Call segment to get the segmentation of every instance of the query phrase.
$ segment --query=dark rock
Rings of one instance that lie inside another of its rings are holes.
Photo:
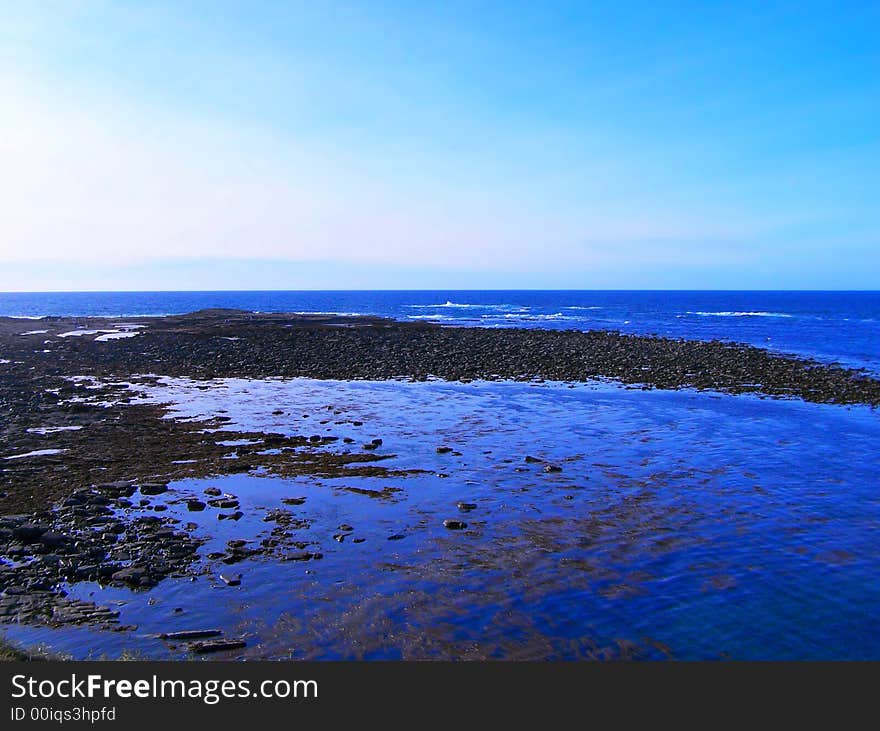
[[[447,519],[443,521],[443,526],[450,530],[462,530],[467,528],[467,523],[459,520],[451,519]]]
[[[305,551],[300,551],[302,552],[289,553],[283,556],[281,560],[288,561],[302,561],[317,560],[324,557],[321,553]]]
[[[458,509],[464,512],[468,512],[473,510],[477,508],[477,505],[473,503],[463,502],[458,502],[457,505]]]
[[[447,446],[438,446],[435,451],[439,454],[445,454],[449,453],[453,451],[451,447]]]
[[[144,483],[140,485],[140,491],[142,495],[149,496],[153,496],[161,494],[168,490],[167,484],[159,483]]]
[[[139,585],[142,579],[148,576],[146,568],[139,566],[131,566],[120,570],[112,574],[111,579],[115,582],[123,583],[131,585]]]
[[[30,523],[25,523],[12,529],[12,534],[14,538],[25,543],[31,543],[37,541],[47,530],[46,526]]]
[[[246,642],[242,640],[210,640],[203,642],[196,642],[189,646],[190,651],[196,654],[202,654],[240,649],[246,647]]]
[[[187,507],[189,511],[194,511],[196,512],[205,510],[206,506],[205,502],[196,499],[192,499],[187,501]]]
[[[163,640],[180,641],[184,641],[216,637],[222,634],[221,630],[211,629],[207,630],[186,630],[158,634],[158,638]],[[179,612],[183,609],[177,608],[174,612]]]
[[[62,534],[52,531],[48,531],[39,536],[39,541],[44,545],[50,548],[57,548],[68,542],[68,538]]]

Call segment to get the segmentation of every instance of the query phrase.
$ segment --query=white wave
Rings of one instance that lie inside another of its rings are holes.
[[[777,312],[755,311],[719,311],[715,312],[699,311],[690,311],[686,314],[702,316],[731,317],[768,317],[789,318],[794,317],[790,314]]]
[[[470,308],[508,311],[513,310],[527,312],[531,307],[506,303],[489,303],[485,304],[463,303],[456,303],[448,301],[441,304],[412,304],[407,306],[411,308],[424,309],[449,308],[458,308],[465,309]]]
[[[508,320],[531,321],[562,320],[577,320],[581,318],[565,315],[560,312],[550,314],[534,314],[508,313],[499,315],[493,314],[482,315],[481,318],[490,320],[502,318]]]
[[[571,310],[576,310],[583,311],[605,309],[600,306],[567,306],[562,309]]]
[[[20,333],[20,335],[25,336],[44,334],[46,334],[50,331],[43,329],[41,330],[33,330],[25,332]]]
[[[458,318],[440,314],[426,314],[424,315],[407,315],[408,319],[421,320],[421,319],[428,320],[454,320]]]
[[[357,312],[347,312],[325,311],[302,311],[304,312],[293,313],[300,315],[321,315],[344,316],[348,317],[369,316],[369,313]]]

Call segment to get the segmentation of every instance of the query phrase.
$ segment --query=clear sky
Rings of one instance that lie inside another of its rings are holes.
[[[880,2],[864,2],[471,2],[121,2],[0,0],[0,289],[605,288],[880,289]]]

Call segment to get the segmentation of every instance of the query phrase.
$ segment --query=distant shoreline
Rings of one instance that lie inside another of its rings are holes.
[[[0,317],[0,357],[7,361],[6,370],[19,371],[18,365],[45,375],[89,375],[122,377],[140,372],[203,378],[226,377],[307,377],[323,379],[384,379],[395,378],[461,380],[489,379],[583,381],[605,378],[646,388],[715,390],[728,393],[756,393],[776,397],[795,397],[818,403],[880,405],[880,380],[862,371],[772,352],[746,344],[621,334],[612,330],[583,331],[505,328],[447,327],[426,321],[402,322],[380,317],[285,313],[260,313],[226,309],[209,309],[176,316],[115,318],[46,317],[36,321]]]

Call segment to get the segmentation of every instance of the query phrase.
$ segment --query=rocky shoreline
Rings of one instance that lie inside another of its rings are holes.
[[[7,361],[4,376],[28,369],[31,375],[90,375],[121,378],[140,372],[205,378],[226,377],[306,377],[326,379],[386,379],[393,378],[462,380],[489,379],[583,381],[600,378],[662,389],[696,388],[733,393],[753,392],[821,403],[880,405],[880,381],[861,371],[781,354],[742,344],[624,335],[614,331],[564,331],[446,327],[428,323],[400,323],[382,318],[252,313],[230,310],[206,310],[186,315],[148,318],[46,318],[28,321],[0,317],[0,357]]]
[[[425,323],[405,324],[377,318],[260,314],[221,310],[161,318],[44,318],[40,320],[0,319],[0,407],[6,417],[0,429],[0,623],[89,624],[121,630],[116,611],[67,596],[64,586],[83,581],[147,591],[168,576],[195,578],[205,571],[192,527],[163,516],[168,505],[157,499],[173,480],[257,471],[278,476],[406,476],[385,466],[380,439],[350,446],[325,433],[290,435],[224,431],[227,444],[218,442],[212,430],[222,426],[222,416],[200,421],[167,420],[165,408],[136,401],[138,384],[155,382],[155,374],[203,379],[225,377],[305,377],[327,379],[559,380],[612,379],[635,388],[694,388],[838,404],[880,405],[880,381],[859,371],[776,354],[749,346],[592,332],[447,328]],[[292,533],[300,519],[281,509],[265,516],[274,532],[260,547],[235,545],[207,559],[228,565],[258,554],[277,560],[316,560],[322,556],[315,546],[296,541]],[[216,510],[219,518],[237,519],[236,496],[210,495],[187,501],[189,511]],[[467,524],[453,519],[447,527],[454,531]]]

